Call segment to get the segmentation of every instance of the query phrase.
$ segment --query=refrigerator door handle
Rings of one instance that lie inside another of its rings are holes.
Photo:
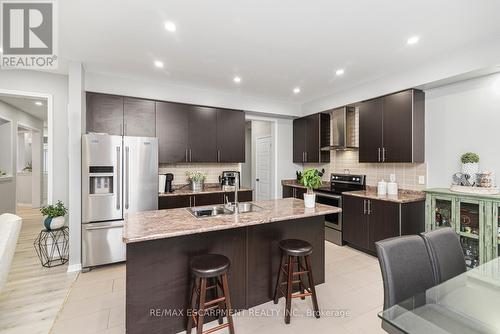
[[[116,209],[119,210],[120,210],[121,204],[120,206],[121,199],[121,195],[120,197],[121,191],[120,187],[121,181],[121,150],[119,146],[116,147],[117,155],[117,178],[116,182],[117,194],[116,199],[117,197],[116,204]]]
[[[129,148],[128,145],[125,149],[126,157],[125,156],[126,162],[125,160],[126,168],[126,182],[125,186],[126,190],[125,197],[125,209],[128,209],[129,207],[129,199],[130,171],[129,156],[130,156],[129,152]]]

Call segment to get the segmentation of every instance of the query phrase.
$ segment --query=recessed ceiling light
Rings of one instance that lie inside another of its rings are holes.
[[[40,106],[44,105],[43,104],[42,102],[38,101],[37,102],[36,100],[35,105]]]
[[[296,94],[300,93],[301,89],[298,87],[297,87],[293,89],[293,93]]]
[[[233,79],[234,82],[236,83],[240,83],[241,82],[241,78],[239,76],[235,76]]]
[[[418,36],[413,36],[409,38],[408,37],[407,44],[409,45],[413,45],[418,43],[420,39],[420,37]]]
[[[340,76],[344,74],[345,72],[345,70],[343,69],[337,69],[339,70],[335,70],[337,71],[335,72],[337,76]]]
[[[164,67],[164,63],[160,61],[156,60],[158,61],[154,61],[154,65],[159,68],[163,68]]]
[[[176,31],[176,27],[175,23],[174,23],[170,21],[166,21],[164,25],[165,29],[170,32],[174,32]]]

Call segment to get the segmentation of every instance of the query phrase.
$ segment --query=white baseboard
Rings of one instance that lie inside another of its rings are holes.
[[[68,268],[67,272],[75,272],[80,271],[82,270],[82,266],[81,263],[77,263],[79,264],[73,264],[68,266]]]

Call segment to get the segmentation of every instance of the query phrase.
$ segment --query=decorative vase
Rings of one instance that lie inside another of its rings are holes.
[[[191,180],[190,182],[191,186],[191,190],[194,192],[201,192],[204,188],[204,182],[203,180],[199,181],[195,181]]]
[[[65,223],[65,216],[53,217],[46,216],[43,221],[43,224],[46,230],[50,231],[51,230],[57,229],[63,227]]]
[[[465,163],[463,164],[462,165],[462,172],[463,174],[467,174],[471,177],[468,180],[472,186],[473,185],[476,184],[477,180],[477,175],[479,172],[479,164],[477,163]]]
[[[314,208],[315,206],[315,202],[316,194],[312,193],[313,194],[304,193],[304,206],[307,208]]]

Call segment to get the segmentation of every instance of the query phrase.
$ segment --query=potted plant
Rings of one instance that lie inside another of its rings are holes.
[[[204,182],[206,178],[206,175],[201,172],[197,171],[190,171],[186,172],[188,180],[190,183],[191,190],[195,192],[200,191],[202,191],[204,187]]]
[[[55,229],[60,228],[65,225],[65,216],[67,213],[67,209],[61,201],[59,201],[54,205],[49,205],[41,208],[40,211],[44,217],[43,223],[46,230],[51,230]]]
[[[307,193],[304,194],[304,204],[306,208],[315,208],[315,196],[313,190],[321,187],[322,183],[321,177],[319,171],[315,169],[307,169],[303,171],[302,176],[300,182],[303,186],[307,188]]]
[[[462,174],[468,174],[470,178],[469,177],[469,181],[473,186],[476,182],[477,175],[479,171],[479,157],[476,153],[468,152],[464,153],[461,157],[462,167]]]

